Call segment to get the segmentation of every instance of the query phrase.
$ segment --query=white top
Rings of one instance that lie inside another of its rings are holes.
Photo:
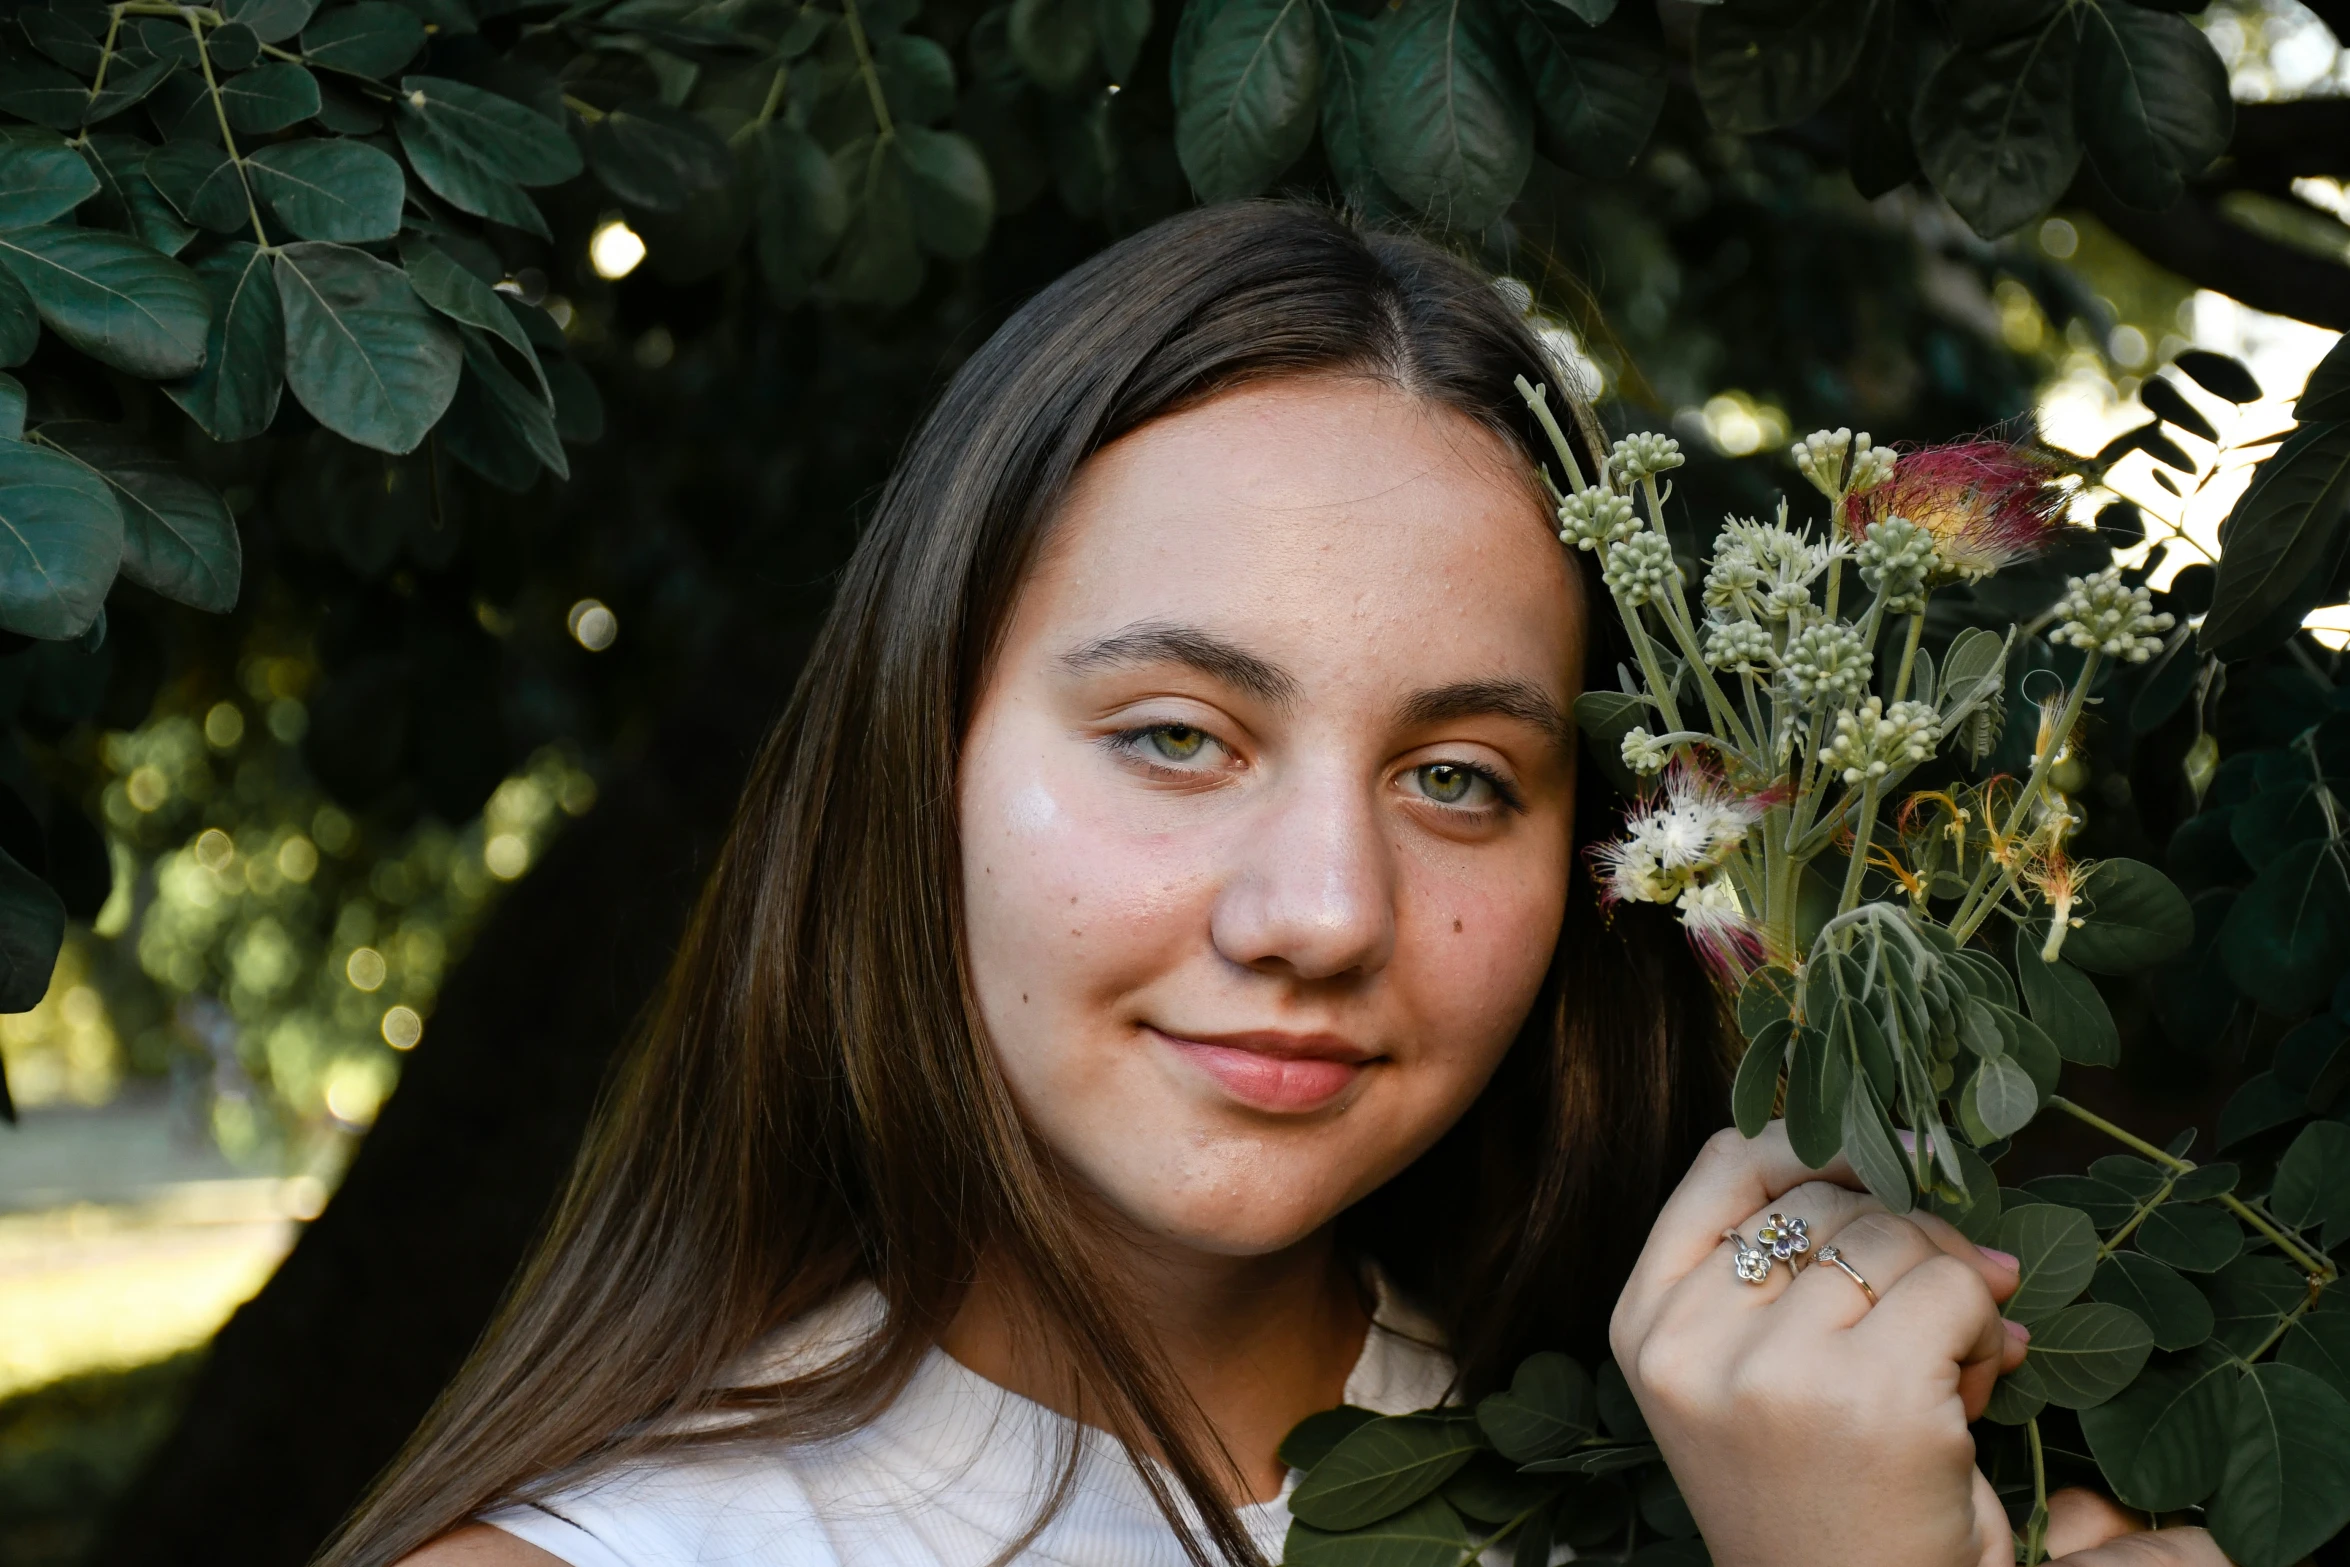
[[[983,1378],[934,1347],[896,1400],[867,1426],[822,1442],[688,1449],[597,1475],[536,1504],[505,1507],[483,1519],[577,1567],[985,1567],[1028,1528],[1054,1477],[1071,1421]],[[1178,1540],[1123,1451],[1104,1433],[1080,1426],[1078,1469],[1067,1503],[1014,1561],[1053,1567],[1190,1567]],[[1347,1403],[1392,1415],[1432,1407],[1446,1396],[1454,1371],[1432,1328],[1380,1287],[1373,1325],[1343,1393]],[[880,1297],[867,1287],[807,1322],[784,1330],[759,1360],[805,1361],[879,1321]],[[1286,1497],[1298,1478],[1293,1471],[1278,1498],[1238,1510],[1264,1559],[1279,1561],[1290,1518]]]

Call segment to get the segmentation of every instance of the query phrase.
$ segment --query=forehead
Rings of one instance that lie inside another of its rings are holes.
[[[1039,634],[1074,642],[1146,619],[1202,625],[1305,670],[1372,659],[1383,665],[1441,663],[1416,675],[1449,678],[1467,664],[1567,685],[1580,661],[1580,590],[1522,456],[1510,443],[1462,414],[1369,378],[1328,377],[1256,383],[1142,427],[1094,456],[1080,472],[1015,616],[1012,641]]]

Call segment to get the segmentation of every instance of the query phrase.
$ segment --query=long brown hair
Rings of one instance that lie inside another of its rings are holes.
[[[857,1426],[894,1398],[963,1301],[983,1251],[1027,1284],[1098,1420],[1124,1444],[1195,1561],[1256,1559],[1218,1480],[1231,1466],[1152,1344],[1134,1336],[1111,1275],[1014,1109],[983,1041],[965,967],[956,812],[958,751],[984,666],[1061,494],[1089,454],[1142,425],[1248,380],[1319,373],[1371,374],[1470,416],[1538,461],[1548,452],[1511,383],[1560,380],[1517,308],[1471,267],[1418,238],[1367,232],[1318,207],[1258,201],[1190,211],[1105,250],[1024,305],[953,377],[882,494],[802,678],[764,750],[656,1009],[607,1098],[553,1222],[475,1354],[323,1559],[337,1567],[381,1567],[492,1505],[671,1442],[676,1418],[723,1407],[740,1416],[724,1436],[801,1440]],[[1539,1002],[1486,1092],[1435,1148],[1341,1221],[1344,1242],[1376,1262],[1447,1329],[1468,1391],[1488,1386],[1536,1347],[1599,1348],[1609,1307],[1670,1178],[1724,1116],[1723,1052],[1712,994],[1668,920],[1602,914],[1580,874]],[[727,1369],[764,1335],[866,1280],[887,1301],[886,1325],[844,1359],[773,1385],[729,1387]],[[1607,831],[1613,800],[1586,768],[1578,835]],[[1590,668],[1612,674],[1604,606],[1592,605]]]

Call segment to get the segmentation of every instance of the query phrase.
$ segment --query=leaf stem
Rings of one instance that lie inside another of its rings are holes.
[[[2261,1213],[2230,1192],[2214,1199],[2274,1244],[2306,1274],[2329,1285],[2339,1276],[2335,1265],[2321,1254],[2312,1254]],[[2174,1156],[2063,1096],[2050,1096],[2046,1103],[2060,1109],[2173,1172],[2174,1178],[2198,1168],[2194,1163]]]
[[[788,64],[779,61],[771,84],[754,122],[758,126],[764,126],[772,121],[782,105],[785,96],[788,76]]]
[[[894,126],[861,20],[856,0],[843,0],[843,11],[859,67],[876,121],[879,135],[884,142],[895,138]]]
[[[2070,693],[2045,746],[2035,755],[2031,772],[2003,828],[1997,831],[1994,842],[2012,839],[2041,795],[2056,757],[2066,747],[2099,669],[2101,654],[2092,648],[2085,656],[2079,678]],[[1962,946],[2014,886],[2022,867],[2012,860],[2003,869],[1997,890],[1986,898],[1980,896],[1993,862],[1988,858],[1950,924],[1951,934]]]
[[[236,170],[258,246],[265,251],[271,249],[244,163],[236,147],[201,26],[194,11],[188,11],[185,18],[197,45],[200,62],[208,93],[214,106],[225,149]]]
[[[2038,1424],[2036,1418],[2026,1421],[2033,1470],[2034,1506],[2027,1528],[2021,1567],[2036,1567],[2044,1560],[2048,1511],[2045,1458]]]
[[[89,92],[89,102],[94,104],[102,92],[106,75],[115,54],[115,48],[124,11],[123,7],[111,7],[108,31],[102,47],[102,55]],[[85,126],[82,136],[85,140],[88,132]]]

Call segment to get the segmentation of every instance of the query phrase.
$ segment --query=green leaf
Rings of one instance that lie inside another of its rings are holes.
[[[515,315],[495,289],[449,257],[447,253],[424,236],[412,232],[402,236],[398,252],[409,281],[424,302],[451,320],[487,331],[505,342],[530,372],[543,397],[546,392],[546,377],[538,355]]]
[[[28,396],[23,384],[13,376],[0,374],[0,440],[21,440],[24,433]]]
[[[1462,232],[1477,233],[1493,223],[1516,197],[1532,164],[1533,108],[1512,66],[1510,41],[1489,7],[1474,0],[1405,0],[1385,19],[1375,47],[1366,101],[1379,106],[1368,128],[1374,164],[1387,184],[1434,219]]]
[[[1754,1037],[1741,1060],[1732,1088],[1732,1105],[1735,1122],[1742,1134],[1750,1138],[1759,1135],[1771,1118],[1776,1101],[1780,1073],[1793,1029],[1793,1023],[1782,1014]]]
[[[110,74],[104,89],[92,97],[83,111],[83,123],[91,125],[98,124],[124,111],[143,99],[177,70],[177,62],[169,58],[155,58],[128,70],[119,70]]]
[[[557,430],[552,400],[543,387],[525,386],[500,359],[489,336],[476,328],[464,327],[459,330],[464,343],[468,383],[477,386],[497,421],[558,479],[569,478],[568,458]]]
[[[2337,1286],[2331,1287],[2316,1308],[2294,1323],[2278,1350],[2277,1359],[2319,1377],[2350,1398],[2350,1307],[2342,1306]]]
[[[1097,50],[1095,9],[1089,0],[1013,0],[1008,19],[1010,44],[1014,57],[1037,83],[1052,92],[1063,92],[1077,85],[1088,73]]]
[[[33,1010],[47,993],[64,932],[66,912],[57,893],[43,880],[0,851],[0,1013],[18,1013]],[[0,513],[5,513],[5,493],[0,491]]]
[[[1291,1515],[1318,1530],[1353,1530],[1395,1514],[1434,1492],[1483,1445],[1476,1422],[1455,1417],[1408,1414],[1367,1423],[1342,1439],[1328,1457],[1313,1469],[1290,1496]]]
[[[994,217],[994,193],[987,167],[976,145],[961,133],[904,126],[898,130],[897,144],[915,236],[925,249],[950,260],[969,260],[984,248]]]
[[[2036,942],[2023,938],[2016,943],[2015,960],[2025,1004],[2032,1019],[2041,1025],[2064,1059],[2088,1065],[2112,1065],[2119,1061],[2120,1042],[2118,1029],[2103,998],[2088,976],[2060,957],[2054,964],[2042,961]]]
[[[1966,1176],[1963,1201],[1938,1191],[1928,1194],[1928,1207],[1971,1240],[1981,1245],[1993,1245],[2002,1208],[2002,1196],[1996,1175],[1976,1151],[1962,1144],[1954,1144],[1954,1153]]]
[[[1515,1464],[1526,1464],[1561,1455],[1597,1432],[1597,1410],[1593,1382],[1581,1365],[1563,1353],[1541,1351],[1518,1365],[1509,1391],[1490,1394],[1476,1405],[1476,1419],[1496,1449]]]
[[[2027,1358],[2022,1364],[1999,1379],[1984,1412],[1984,1419],[1997,1424],[2018,1426],[2036,1417],[2046,1408],[2045,1388],[2036,1366]]]
[[[248,24],[228,21],[213,31],[207,42],[207,49],[216,73],[237,73],[245,71],[256,63],[263,45],[261,40]]]
[[[221,88],[220,98],[234,131],[261,134],[276,132],[317,115],[323,107],[318,82],[306,68],[291,62],[272,62],[230,78]]]
[[[258,149],[247,161],[248,173],[258,191],[285,225],[305,239],[362,242],[389,239],[399,232],[406,180],[395,158],[364,142],[343,138],[286,141]]]
[[[396,454],[414,450],[455,396],[464,351],[454,331],[428,308],[401,271],[339,244],[313,242],[290,245],[277,254],[275,275],[285,320],[287,380],[297,399],[322,424],[360,445]]]
[[[2238,1567],[2290,1567],[2350,1523],[2350,1400],[2318,1378],[2296,1367],[2272,1363],[2253,1367],[2238,1384],[2225,1475],[2205,1514],[2216,1543]]]
[[[1151,0],[1096,0],[1095,25],[1105,69],[1113,82],[1123,83],[1130,80],[1151,27],[1153,10]]]
[[[2267,1009],[2288,1015],[2308,1012],[2324,1002],[2350,958],[2350,870],[2346,870],[2343,845],[2329,842],[2306,854],[2281,856],[2264,869],[2228,912],[2218,940],[2229,980]]]
[[[106,231],[40,227],[0,234],[0,261],[32,297],[43,323],[70,346],[114,368],[148,379],[184,375],[200,365],[209,321],[209,302],[192,272],[137,241]]]
[[[1362,1425],[1381,1417],[1374,1411],[1350,1405],[1343,1405],[1307,1416],[1283,1439],[1277,1455],[1284,1464],[1294,1469],[1309,1470],[1322,1461],[1341,1439]]]
[[[2350,1228],[2350,1126],[2338,1121],[2314,1121],[2302,1129],[2279,1162],[2266,1205],[2274,1216],[2298,1231],[2325,1224],[2329,1244],[2337,1239],[2337,1228]]]
[[[373,79],[387,78],[407,64],[423,47],[427,38],[424,24],[414,11],[391,0],[359,0],[354,4],[331,8],[301,31],[301,50],[308,64]]]
[[[2180,196],[2188,179],[2199,174],[2224,152],[2233,134],[2234,116],[2227,69],[2201,31],[2183,18],[2126,4],[2091,6],[2083,10],[2078,92],[2081,130],[2090,159],[2108,188],[2126,204],[2154,212],[2169,208]]]
[[[2228,659],[2242,657],[2281,637],[2268,634],[2269,621],[2308,592],[2313,578],[2330,582],[2327,566],[2339,558],[2350,504],[2350,422],[2304,423],[2253,471],[2253,479],[2221,526],[2224,543],[2209,613],[2198,634],[2201,650]]]
[[[250,213],[239,165],[217,146],[206,142],[178,140],[148,155],[143,166],[147,178],[170,206],[190,223],[227,235],[247,229]]]
[[[2151,1212],[2133,1236],[2140,1251],[2185,1272],[2214,1272],[2235,1258],[2242,1249],[2243,1234],[2234,1217],[2222,1209],[2195,1204],[2166,1203]]]
[[[2075,36],[2070,19],[2060,14],[2035,31],[1982,49],[1962,49],[1946,57],[1927,80],[1912,112],[1911,129],[1921,164],[1934,187],[1981,237],[1995,238],[2041,216],[2069,187],[2081,157],[2073,105]]]
[[[1216,201],[1260,193],[1287,169],[1314,138],[1324,64],[1310,0],[1227,0],[1216,8],[1198,37],[1186,78],[1186,97],[1178,106],[1175,135],[1177,153],[1185,172],[1203,200]]]
[[[1698,12],[1692,60],[1694,82],[1709,119],[1717,129],[1747,135],[1794,125],[1818,112],[1850,76],[1865,44],[1871,0],[1745,0],[1741,5],[1716,7]]]
[[[208,613],[227,613],[238,600],[242,562],[240,537],[220,495],[173,463],[138,445],[118,430],[93,423],[65,422],[43,425],[39,436],[90,468],[109,485],[124,522],[120,574],[155,593]]]
[[[2123,974],[2144,968],[2182,951],[2193,937],[2193,914],[2187,900],[2167,876],[2152,866],[2129,858],[2101,860],[2087,878],[2087,912],[2080,927],[2068,934],[2062,956],[2078,967],[2098,973]]]
[[[2224,1471],[2238,1368],[2230,1361],[2217,1358],[2205,1364],[2155,1368],[2146,1372],[2114,1398],[2080,1413],[2081,1424],[2092,1453],[2116,1497],[2131,1507],[2148,1511],[2169,1511],[2200,1504],[2218,1485]]]
[[[2029,1018],[2003,1007],[1992,1007],[1990,1012],[1999,1027],[2007,1057],[2025,1070],[2040,1097],[2043,1101],[2055,1093],[2061,1069],[2061,1057],[2045,1033]]]
[[[1318,37],[1323,63],[1320,119],[1323,150],[1348,204],[1369,215],[1388,216],[1401,210],[1401,201],[1386,189],[1371,161],[1365,122],[1370,109],[1366,95],[1378,27],[1369,18],[1323,5],[1315,7]],[[1192,10],[1208,9],[1204,5],[1187,7],[1186,18]]]
[[[520,186],[502,176],[456,140],[438,135],[423,119],[405,113],[396,120],[394,129],[415,173],[431,191],[460,210],[546,238],[552,237],[544,215]]]
[[[214,440],[233,443],[260,435],[274,419],[284,378],[284,319],[267,254],[251,243],[234,240],[194,268],[212,304],[204,365],[190,378],[164,384],[162,389]]]
[[[2009,1137],[2029,1124],[2038,1112],[2040,1099],[2030,1076],[2015,1062],[2003,1057],[1983,1061],[1968,1084],[1966,1094],[1976,1117],[1995,1139]]]
[[[1557,16],[1549,4],[1515,7],[1511,24],[1517,54],[1532,90],[1544,152],[1567,169],[1595,178],[1620,178],[1647,143],[1664,106],[1669,75],[1663,55],[1611,34],[1597,33]]]
[[[1459,1515],[1439,1497],[1434,1496],[1369,1528],[1333,1533],[1312,1526],[1300,1519],[1293,1519],[1282,1554],[1283,1567],[1456,1567],[1473,1552],[1473,1543]]]
[[[196,236],[143,172],[144,161],[154,148],[133,136],[95,132],[84,138],[81,150],[101,190],[84,209],[80,219],[85,225],[118,229],[144,241],[161,254],[177,256]]]
[[[1815,1170],[1826,1167],[1841,1150],[1843,1135],[1843,1110],[1850,1096],[1852,1061],[1849,1049],[1837,1046],[1823,1029],[1807,1026],[1796,1033],[1788,1077],[1785,1110],[1787,1132],[1796,1158]]]
[[[2070,1208],[2040,1203],[2011,1206],[2002,1215],[1995,1247],[2019,1258],[2021,1282],[2002,1310],[2006,1317],[2033,1325],[2071,1303],[2090,1282],[2098,1263],[2096,1231],[2086,1216]]]
[[[26,7],[15,19],[35,48],[70,71],[84,77],[92,77],[107,56],[97,32],[69,13],[45,7]],[[94,25],[99,19],[95,13],[81,12]]]
[[[2095,1299],[2128,1308],[2149,1326],[2155,1347],[2173,1352],[2196,1347],[2211,1337],[2215,1324],[2213,1309],[2205,1295],[2168,1266],[2142,1254],[2124,1251],[2111,1254],[2097,1269],[2088,1292]]]
[[[2107,1401],[2138,1377],[2153,1349],[2153,1336],[2146,1323],[2125,1307],[2109,1303],[2094,1302],[2070,1306],[2034,1325],[2028,1356],[2039,1372],[2048,1402],[2063,1409],[2088,1410]]]
[[[2111,1231],[2127,1221],[2137,1206],[2136,1199],[2127,1191],[2091,1176],[2059,1174],[2036,1178],[2026,1182],[2023,1189],[2038,1199],[2077,1209],[2087,1214],[2099,1231]]]
[[[587,136],[587,158],[596,176],[612,194],[624,202],[653,211],[680,210],[696,192],[721,188],[733,177],[736,165],[724,139],[694,115],[653,102],[637,102],[610,111],[590,127]]]
[[[318,4],[318,0],[227,0],[221,9],[227,20],[245,25],[264,43],[279,43],[302,31]]]
[[[847,222],[847,200],[832,162],[813,137],[777,119],[737,145],[754,192],[754,246],[761,272],[777,305],[789,308],[804,297],[840,238]]]
[[[493,173],[519,186],[558,185],[576,176],[584,168],[580,152],[559,124],[520,102],[463,83],[426,75],[411,75],[401,79],[403,121],[413,119],[444,140],[452,142]],[[622,112],[641,121],[638,105]]]
[[[35,638],[62,640],[80,636],[97,620],[120,563],[123,549],[123,518],[107,482],[71,458],[30,444],[0,444],[0,629]]]
[[[2307,1282],[2292,1266],[2272,1255],[2245,1255],[2220,1270],[2206,1286],[2215,1314],[2214,1342],[2234,1355],[2243,1356],[2265,1341],[2306,1298]]]
[[[2324,784],[2310,783],[2266,789],[2228,812],[2229,836],[2248,865],[2256,870],[2305,843],[2333,836],[2328,811],[2339,808]]]
[[[81,154],[70,145],[15,142],[0,143],[0,230],[46,223],[65,215],[100,190],[99,180]]]
[[[1789,1019],[1795,994],[1795,978],[1783,967],[1771,963],[1755,970],[1742,985],[1736,1004],[1736,1011],[1742,1036],[1752,1039],[1771,1023]]]
[[[2003,966],[1989,954],[1971,949],[1962,949],[1951,955],[1953,963],[1970,990],[1981,999],[1994,1005],[2017,1011],[2019,1005],[2018,991]]]
[[[1526,1474],[1494,1452],[1479,1453],[1441,1488],[1439,1495],[1466,1518],[1488,1524],[1505,1524],[1557,1497],[1562,1491],[1562,1482],[1551,1476]]]
[[[12,55],[0,55],[0,109],[56,131],[74,131],[81,127],[90,96],[84,82],[48,61]]]
[[[31,297],[9,272],[0,268],[0,366],[16,366],[29,359],[37,347],[40,323],[37,310]]]
[[[1622,1442],[1645,1442],[1650,1434],[1645,1419],[1629,1389],[1628,1382],[1617,1362],[1611,1358],[1602,1362],[1594,1380],[1596,1408],[1608,1436]]]
[[[920,286],[925,268],[914,238],[911,208],[905,191],[902,167],[887,144],[861,137],[833,153],[835,172],[850,199],[849,220],[836,254],[833,286],[845,300],[895,306],[908,300]]]
[[[1891,1122],[1866,1072],[1853,1074],[1843,1117],[1843,1147],[1846,1157],[1869,1190],[1893,1213],[1908,1213],[1914,1204],[1909,1163],[1893,1138]]]

